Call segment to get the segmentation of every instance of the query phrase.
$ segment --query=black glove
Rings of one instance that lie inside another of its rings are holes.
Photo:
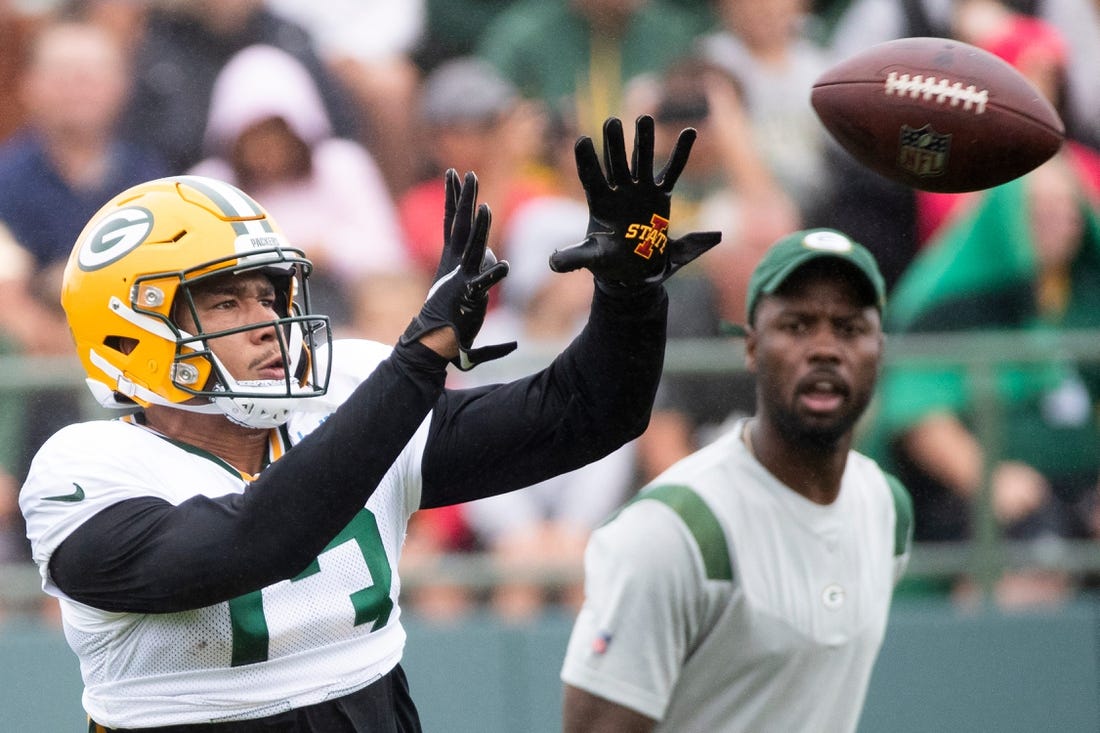
[[[470,370],[479,363],[503,357],[517,347],[515,342],[473,349],[472,343],[483,323],[487,308],[489,289],[506,276],[508,269],[507,261],[498,262],[486,243],[491,221],[490,208],[482,203],[473,214],[477,191],[477,179],[473,172],[466,173],[465,181],[460,183],[456,170],[450,168],[445,175],[444,243],[442,256],[425,303],[399,340],[405,344],[418,340],[427,332],[446,326],[453,329],[459,343],[459,356],[451,360],[460,370]]]
[[[682,130],[667,165],[655,178],[653,173],[654,121],[649,115],[638,117],[632,161],[628,166],[621,120],[608,117],[603,128],[605,177],[591,139],[583,135],[574,146],[578,176],[586,193],[590,216],[585,241],[552,253],[549,266],[557,273],[587,267],[602,284],[618,287],[660,283],[720,241],[721,232],[692,233],[673,240],[668,235],[672,188],[686,165],[697,132],[691,128]]]

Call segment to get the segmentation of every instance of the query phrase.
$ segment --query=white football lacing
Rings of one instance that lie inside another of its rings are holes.
[[[963,86],[962,82],[953,82],[945,78],[928,77],[890,72],[885,83],[885,93],[889,95],[908,96],[914,99],[919,97],[927,101],[934,99],[939,105],[948,101],[953,108],[961,104],[964,111],[973,111],[977,114],[983,114],[988,103],[988,89],[978,90],[975,85]]]

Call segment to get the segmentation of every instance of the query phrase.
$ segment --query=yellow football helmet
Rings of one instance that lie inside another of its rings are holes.
[[[93,216],[77,240],[64,272],[61,300],[91,390],[102,406],[123,408],[156,404],[200,412],[222,412],[234,422],[251,427],[273,427],[284,423],[299,400],[325,394],[329,376],[328,359],[317,359],[318,347],[330,348],[331,334],[328,317],[310,314],[307,279],[313,266],[300,250],[290,247],[271,216],[247,194],[224,182],[197,176],[177,176],[139,184],[114,197]],[[189,287],[211,277],[260,269],[275,283],[278,319],[228,331],[204,333],[200,322],[194,334],[182,331],[172,318],[173,307],[188,307],[194,313]],[[235,332],[276,327],[287,377],[279,380],[235,380],[205,343],[207,339]]]

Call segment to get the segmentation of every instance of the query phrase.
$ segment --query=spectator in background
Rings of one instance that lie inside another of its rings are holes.
[[[961,367],[911,364],[889,367],[883,376],[879,420],[868,435],[885,443],[877,450],[914,494],[916,538],[927,541],[963,539],[970,536],[972,504],[982,485],[985,461],[997,459],[990,471],[993,512],[1007,536],[1019,539],[1096,536],[1097,479],[1100,472],[1098,405],[1100,401],[1100,371],[1095,364],[1075,363],[1052,348],[1048,360],[1016,364],[1007,359],[994,368],[993,383],[999,411],[996,456],[990,456],[974,430],[978,406],[975,388]],[[953,332],[991,329],[1017,331],[1021,340],[1040,344],[1063,329],[1100,328],[1100,218],[1064,157],[1056,157],[1025,177],[986,192],[971,209],[943,229],[914,262],[895,289],[886,324],[895,333]],[[1058,574],[1030,573],[1007,575],[997,594],[1005,605],[1047,603],[1065,598],[1068,579]]]
[[[678,125],[691,125],[701,131],[699,144],[705,152],[682,177],[684,192],[675,203],[677,215],[722,232],[724,240],[707,263],[705,273],[716,292],[719,315],[729,321],[744,322],[744,296],[753,266],[769,245],[784,233],[796,228],[800,220],[797,205],[773,173],[754,138],[753,123],[747,110],[740,78],[720,65],[698,57],[687,57],[673,65],[661,80],[652,112],[661,129],[670,131]],[[667,156],[668,148],[656,151]]]
[[[38,356],[51,356],[71,353],[71,338],[62,313],[56,301],[57,293],[52,278],[36,274],[33,256],[15,240],[9,229],[0,221],[0,338],[11,351]],[[7,395],[0,394],[0,412],[5,417],[0,422],[0,464],[17,473],[20,468],[17,452],[22,431],[21,420],[18,428],[13,427],[11,420],[17,417],[21,409],[18,403],[12,403]]]
[[[9,102],[18,98],[18,86],[30,39],[40,18],[37,14],[27,12],[14,0],[0,0],[0,99],[9,100],[0,107],[0,142],[6,139],[23,124],[23,111],[21,105]]]
[[[809,34],[816,42],[823,46],[831,46],[834,32],[837,24],[846,13],[853,0],[810,0],[809,4],[811,15],[809,22]]]
[[[35,38],[18,92],[27,117],[24,127],[0,149],[0,219],[8,225],[17,241],[34,255],[36,268],[41,270],[66,259],[79,232],[90,215],[111,196],[138,181],[166,174],[166,166],[154,150],[127,141],[118,131],[118,119],[126,99],[129,78],[125,58],[114,36],[96,25],[83,21],[65,19],[46,24]]]
[[[429,71],[450,59],[470,54],[495,17],[515,4],[515,0],[424,0],[426,15],[424,38],[414,54],[419,68]]]
[[[580,129],[597,129],[608,114],[623,114],[627,84],[641,75],[659,74],[690,47],[700,29],[696,17],[660,0],[523,0],[498,15],[482,36],[477,52],[508,77],[525,97],[556,106],[562,99],[571,99],[576,105],[575,115]]]
[[[125,136],[158,148],[166,158],[173,174],[183,173],[203,158],[203,140],[213,84],[222,67],[238,52],[252,45],[263,44],[276,46],[298,59],[316,81],[335,131],[341,137],[355,138],[359,127],[345,90],[335,82],[314,50],[312,37],[302,28],[269,11],[263,0],[192,0],[188,2],[156,3],[149,12],[133,60],[134,89],[122,124]]]
[[[0,148],[0,221],[7,225],[16,241],[34,258],[26,284],[24,325],[17,343],[23,353],[39,355],[70,353],[71,341],[57,298],[62,267],[86,221],[111,196],[137,182],[167,174],[166,166],[157,153],[121,138],[117,129],[118,118],[126,99],[128,74],[124,53],[116,37],[94,23],[67,17],[43,23],[33,41],[19,90],[26,117],[25,125]],[[37,447],[58,428],[81,417],[79,399],[72,389],[35,390],[27,396],[21,456],[16,472],[20,479]]]
[[[128,60],[132,60],[135,51],[143,37],[148,15],[154,6],[159,4],[154,0],[60,0],[62,4],[77,12],[82,16],[113,33],[125,52]]]
[[[228,61],[213,86],[204,147],[210,156],[189,172],[216,178],[249,190],[277,219],[290,239],[309,249],[315,268],[315,306],[329,314],[338,333],[351,326],[354,292],[368,286],[371,275],[404,271],[408,266],[395,204],[369,152],[357,142],[335,136],[317,87],[306,69],[292,56],[273,46],[258,45],[245,49]]]
[[[831,12],[833,20],[832,29],[829,35],[829,46],[837,59],[845,58],[860,52],[873,45],[897,38],[915,36],[951,37],[955,10],[958,0],[908,0],[900,3],[893,0],[847,0],[840,9],[834,8]]]
[[[356,288],[351,295],[351,320],[349,325],[352,337],[382,342],[395,341],[403,332],[409,320],[415,315],[431,285],[430,279],[415,269],[407,268],[390,272],[379,272],[371,276],[367,287]]]
[[[508,256],[501,246],[500,234],[512,213],[521,202],[546,190],[545,174],[539,173],[535,165],[540,153],[538,145],[543,136],[545,114],[520,98],[514,86],[485,62],[473,57],[462,57],[445,62],[426,77],[420,90],[418,110],[421,145],[416,146],[424,155],[419,183],[408,190],[399,200],[400,219],[410,256],[419,269],[428,274],[433,273],[439,256],[438,213],[444,203],[444,190],[440,183],[445,168],[479,171],[482,181],[479,196],[493,208],[494,226],[488,244],[502,259]]]
[[[825,165],[826,131],[810,105],[810,91],[814,81],[831,63],[826,51],[811,41],[805,33],[809,13],[808,0],[718,0],[716,6],[722,29],[701,39],[700,46],[703,56],[739,79],[745,109],[751,124],[751,136],[773,176],[804,213],[820,205],[829,183]]]
[[[392,195],[396,197],[415,182],[416,163],[411,132],[415,122],[415,100],[420,74],[412,55],[425,34],[426,14],[424,0],[326,0],[304,3],[299,0],[267,0],[271,9],[306,28],[316,40],[319,53],[329,69],[348,91],[360,124],[360,139],[378,163]]]

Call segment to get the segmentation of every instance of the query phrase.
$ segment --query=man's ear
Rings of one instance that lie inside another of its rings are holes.
[[[745,366],[748,371],[752,372],[756,372],[756,348],[758,335],[756,329],[751,325],[747,325],[743,327],[745,340]]]

